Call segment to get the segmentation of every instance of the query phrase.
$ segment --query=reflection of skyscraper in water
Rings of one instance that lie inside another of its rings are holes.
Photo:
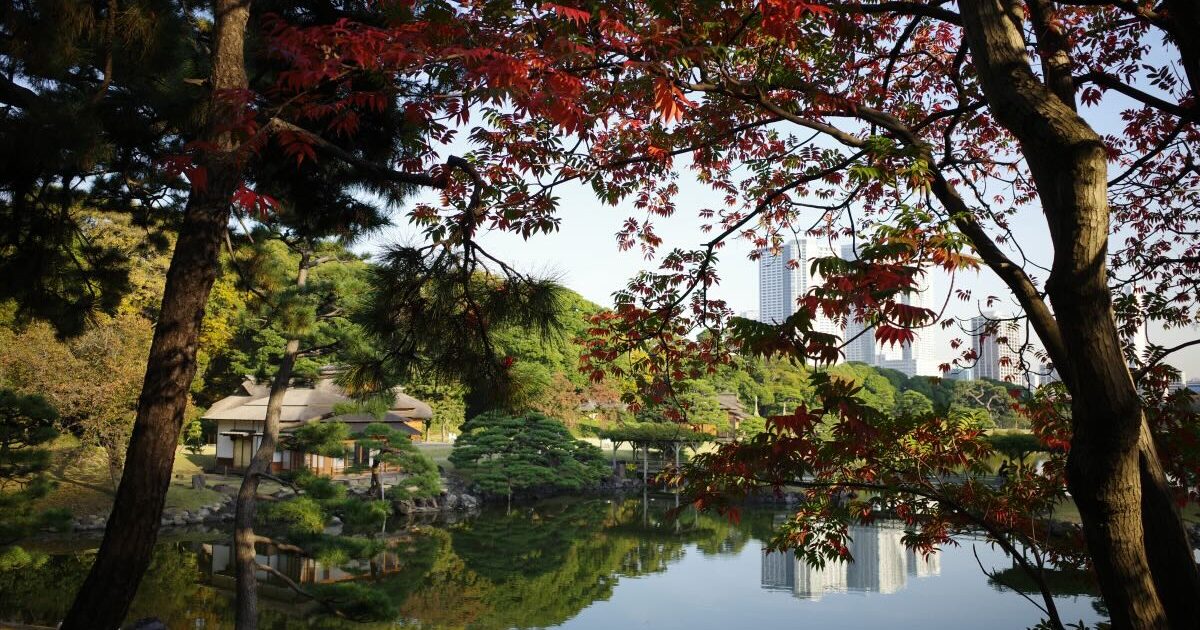
[[[762,559],[761,572],[761,584],[763,588],[771,589],[792,590],[796,582],[796,560],[792,550],[769,552],[764,551]]]
[[[909,576],[924,577],[939,575],[941,561],[936,553],[927,558],[918,553],[907,550],[902,543],[903,531],[897,528],[885,526],[850,526],[849,531],[851,538],[848,546],[854,562],[828,562],[822,567],[811,566],[791,551],[764,553],[762,563],[762,586],[767,589],[790,590],[795,596],[806,599],[818,599],[827,593],[851,592],[877,592],[888,594],[903,589]]]
[[[849,588],[849,564],[844,562],[828,561],[821,567],[808,566],[803,559],[797,559],[796,582],[793,591],[798,597],[809,599],[819,599],[825,593],[833,593],[846,592]]]
[[[920,578],[935,576],[940,575],[940,554],[935,552],[924,556],[921,552],[910,550],[906,550],[906,555],[908,575]]]

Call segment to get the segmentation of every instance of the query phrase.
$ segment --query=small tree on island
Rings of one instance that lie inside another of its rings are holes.
[[[409,475],[405,488],[416,486],[418,495],[427,496],[438,494],[441,487],[440,480],[436,466],[431,459],[419,451],[412,442],[408,435],[383,423],[370,423],[356,437],[358,446],[368,450],[370,460],[371,482],[370,492],[372,496],[378,491],[380,499],[385,499],[380,471],[382,463],[398,468]]]
[[[516,416],[497,411],[489,411],[473,418],[463,425],[463,433],[456,441],[450,460],[482,493],[504,496],[511,502],[513,494],[535,488],[578,489],[593,486],[600,481],[606,470],[600,449],[592,444],[575,439],[561,422],[537,412]]]

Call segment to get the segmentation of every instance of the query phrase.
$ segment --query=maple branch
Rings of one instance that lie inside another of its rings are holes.
[[[420,186],[444,190],[447,184],[445,175],[434,175],[423,173],[411,173],[395,170],[384,165],[360,158],[313,132],[278,118],[271,118],[266,126],[269,132],[285,131],[302,136],[314,146],[352,166],[384,180],[400,184]]]
[[[1200,345],[1200,337],[1177,345],[1169,348],[1159,348],[1153,352],[1154,359],[1150,361],[1144,366],[1138,369],[1134,374],[1135,382],[1140,381],[1151,369],[1160,364],[1171,354],[1193,346]]]
[[[1185,107],[1176,103],[1170,102],[1129,85],[1110,74],[1098,71],[1091,71],[1075,78],[1075,85],[1090,82],[1102,87],[1116,91],[1143,104],[1188,121],[1200,122],[1200,114],[1195,107]]]
[[[1030,0],[1027,4],[1036,38],[1036,46],[1039,55],[1046,84],[1057,97],[1074,110],[1078,108],[1075,99],[1075,85],[1072,78],[1071,68],[1070,43],[1064,31],[1053,23],[1052,7],[1049,0]]]
[[[1136,160],[1121,174],[1108,181],[1107,185],[1111,188],[1115,186],[1132,175],[1138,170],[1160,154],[1170,146],[1180,134],[1186,124],[1182,121],[1177,121],[1172,132],[1151,150],[1143,154]]]
[[[837,12],[849,14],[861,14],[865,15],[884,14],[893,14],[928,17],[961,26],[961,15],[940,6],[946,2],[940,2],[929,4],[901,1],[888,1],[871,4],[850,3],[846,4],[831,4],[827,6]]]

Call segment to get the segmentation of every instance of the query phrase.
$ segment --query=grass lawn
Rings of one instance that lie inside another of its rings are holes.
[[[1077,506],[1069,499],[1067,499],[1057,505],[1054,511],[1053,518],[1056,520],[1073,523],[1080,523],[1081,521]],[[1188,503],[1181,511],[1183,520],[1189,524],[1196,523],[1200,523],[1200,505],[1193,503]]]
[[[448,471],[454,470],[454,466],[449,460],[449,456],[452,451],[453,444],[449,443],[429,442],[416,442],[415,444],[420,451],[429,457],[439,466]]]
[[[98,449],[81,450],[75,438],[65,437],[56,441],[52,448],[52,456],[55,463],[51,470],[51,478],[57,482],[57,487],[37,504],[40,509],[67,508],[74,516],[105,514],[110,510],[114,492],[113,483],[109,475],[104,452]],[[215,503],[220,496],[219,492],[209,489],[196,490],[191,487],[191,476],[201,472],[204,466],[211,465],[215,459],[214,447],[210,445],[199,454],[192,454],[181,448],[176,453],[172,479],[166,500],[166,507],[192,510]],[[208,475],[208,486],[219,483],[240,484],[240,477]],[[264,484],[263,490],[270,493],[279,490],[274,484]]]

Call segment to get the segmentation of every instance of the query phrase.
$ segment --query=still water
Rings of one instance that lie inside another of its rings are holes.
[[[890,525],[856,528],[851,550],[857,562],[813,569],[789,553],[764,553],[763,548],[781,514],[770,511],[748,511],[737,525],[719,517],[686,512],[672,522],[663,517],[670,498],[565,500],[482,514],[456,523],[408,523],[374,539],[370,553],[351,558],[343,547],[313,541],[314,558],[263,545],[258,559],[311,591],[341,602],[361,622],[335,617],[264,572],[260,607],[262,628],[564,628],[572,630],[626,628],[751,628],[1024,629],[1037,623],[1042,614],[1020,595],[982,574],[972,548],[987,569],[1006,569],[1012,564],[982,541],[966,538],[928,558],[904,550],[901,529]],[[129,618],[159,617],[172,629],[231,628],[233,583],[228,533],[194,531],[165,534]],[[36,546],[52,554],[43,565],[0,575],[0,621],[51,625],[64,614],[72,592],[83,580],[96,543],[74,539],[41,541]],[[1069,587],[1057,604],[1065,621],[1102,621],[1085,588]]]

